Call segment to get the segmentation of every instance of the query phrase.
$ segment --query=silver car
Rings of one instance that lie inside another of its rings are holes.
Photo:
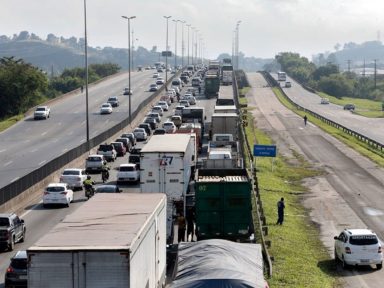
[[[144,128],[135,128],[133,132],[134,135],[137,140],[143,140],[143,141],[147,140],[148,135],[147,134]]]

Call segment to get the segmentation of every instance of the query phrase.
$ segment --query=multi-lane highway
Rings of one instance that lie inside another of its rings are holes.
[[[42,203],[38,201],[30,203],[21,216],[25,220],[27,227],[27,234],[25,242],[16,244],[15,251],[11,252],[6,251],[2,252],[0,260],[0,275],[4,275],[5,271],[8,266],[10,257],[14,255],[16,250],[24,250],[31,246],[37,240],[65,217],[76,209],[86,201],[83,191],[75,191],[73,204],[72,202],[69,208],[57,207],[43,208]],[[104,123],[93,123],[91,119],[91,137],[112,126],[113,121],[120,121],[120,118],[111,118],[115,115],[122,113],[127,113],[127,102],[126,96],[120,96],[121,106],[115,109],[111,115],[98,116],[98,110],[100,103],[105,102],[108,96],[121,94],[122,90],[125,85],[124,76],[122,75],[113,80],[111,84],[101,83],[90,89],[90,95],[97,94],[97,103],[89,105],[96,110],[90,117],[94,117],[95,122],[97,118],[102,117]],[[150,93],[146,91],[149,83],[152,83],[152,73],[138,73],[139,75],[136,74],[133,79],[138,79],[143,83],[140,91],[138,91],[138,82],[133,82],[133,86],[135,91],[132,103],[135,108],[140,102],[141,97],[148,97]],[[202,94],[196,96],[197,106],[206,108],[207,122],[210,122],[210,118],[214,107],[215,99],[207,100]],[[116,184],[117,167],[123,163],[127,163],[127,155],[123,157],[118,157],[115,161],[108,164],[111,168],[108,184]],[[65,135],[72,140],[68,143],[80,143],[85,140],[84,130],[79,132]],[[119,185],[123,193],[141,192],[138,184],[126,184],[124,185]],[[62,104],[58,103],[52,106],[54,111],[59,111],[65,115],[66,107],[57,108],[62,105],[68,105],[76,110],[76,105],[72,105],[70,100],[64,99]],[[179,103],[173,103],[168,112],[165,112],[162,118],[162,122],[172,115],[175,107]],[[101,179],[99,174],[92,174],[92,179],[94,179],[97,185],[101,183]],[[56,116],[52,113],[52,119],[45,121],[37,121],[36,125],[48,123]],[[142,147],[146,142],[138,142],[137,147]],[[3,278],[0,278],[0,287],[3,287]],[[83,96],[77,95],[73,98],[80,98],[80,103]],[[127,128],[127,132],[134,129],[135,127]],[[78,115],[82,120],[80,121],[85,121],[83,116]],[[85,129],[84,122],[81,128]],[[57,171],[58,177],[61,171]],[[183,93],[187,89],[183,88]],[[23,126],[27,123],[21,123]],[[109,125],[104,122],[111,123]],[[44,129],[48,129],[49,125]],[[30,149],[34,148],[30,145]]]
[[[381,240],[384,241],[384,170],[345,145],[322,131],[310,123],[305,126],[302,118],[286,108],[279,102],[260,74],[252,73],[248,74],[252,89],[248,97],[249,105],[256,108],[251,110],[257,120],[258,128],[268,131],[275,142],[281,154],[290,159],[294,158],[292,151],[299,153],[314,167],[322,171],[322,175],[305,180],[309,191],[303,198],[304,203],[311,213],[311,220],[318,225],[320,230],[319,237],[327,248],[331,257],[333,257],[334,247],[334,236],[338,235],[345,228],[369,228],[376,232]],[[307,92],[294,83],[292,87],[285,90],[293,100],[303,106],[329,118],[335,115],[336,122],[353,122],[357,129],[364,129],[366,124],[362,119],[359,123],[358,119],[362,118],[345,111],[340,106],[332,105],[321,105],[319,97]],[[338,271],[345,286],[354,288],[367,287],[382,287],[382,279],[384,270],[377,271],[370,267],[364,267],[348,270],[344,270],[339,267]],[[290,212],[290,206],[286,207],[287,214],[286,221],[290,221],[290,217],[297,217]],[[327,110],[327,114],[320,112]]]
[[[33,120],[33,115],[29,116],[15,125],[0,134],[0,187],[2,187],[39,167],[54,158],[86,141],[86,128],[85,93],[68,96],[51,104],[51,117],[46,120]],[[127,73],[123,73],[90,87],[89,92],[89,124],[90,138],[94,137],[127,117],[128,113],[129,96],[122,95],[123,88],[127,86],[128,78]],[[132,87],[134,92],[131,99],[133,112],[140,103],[152,94],[148,90],[149,84],[154,82],[152,75],[153,70],[139,72],[133,72],[131,78]],[[113,113],[109,115],[100,115],[99,110],[102,103],[107,101],[108,97],[119,94],[120,106],[114,109]]]
[[[291,81],[293,87],[289,88],[282,87],[287,96],[294,102],[305,108],[323,116],[350,129],[374,140],[380,143],[384,144],[384,118],[368,118],[353,113],[347,110],[343,110],[343,106],[336,105],[331,103],[326,105],[320,103],[320,97],[316,94],[304,89],[304,88],[292,79],[287,77],[287,81]],[[276,75],[273,76],[277,79]]]

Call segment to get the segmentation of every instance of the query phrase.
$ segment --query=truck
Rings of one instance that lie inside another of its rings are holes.
[[[232,71],[222,71],[222,84],[225,85],[232,85]]]
[[[140,188],[141,192],[158,192],[167,194],[167,234],[168,242],[172,242],[173,238],[173,222],[175,214],[184,212],[179,210],[184,208],[184,199],[189,187],[189,183],[196,164],[196,139],[189,134],[168,134],[167,136],[161,135],[153,135],[149,141],[144,146],[140,152],[140,171],[141,169]]]
[[[250,178],[246,169],[204,169],[196,169],[195,182],[195,196],[196,230],[197,239],[200,240],[216,238],[242,242],[251,242],[254,232],[252,216],[252,187]]]
[[[186,134],[195,133],[196,135],[197,148],[198,152],[199,152],[202,146],[202,142],[203,136],[202,132],[201,125],[200,123],[182,123],[179,128],[175,133],[180,134]]]
[[[213,139],[219,139],[221,140],[211,141],[208,144],[208,155],[207,159],[203,159],[203,167],[206,168],[224,169],[233,168],[243,168],[243,160],[240,153],[240,147],[238,141],[228,140],[233,139],[233,135],[229,134],[218,134],[214,134]],[[221,137],[217,136],[221,135]],[[227,135],[227,137],[223,136]]]
[[[69,287],[83,288],[90,287],[94,288],[115,287],[141,287],[158,288],[165,284],[166,262],[166,198],[164,194],[156,193],[99,193],[66,217],[33,245],[27,249],[28,263],[28,287],[32,288]]]
[[[219,76],[216,71],[207,71],[207,72],[204,79],[205,95],[208,98],[215,97],[218,95],[220,88],[220,80]]]
[[[236,113],[213,113],[212,116],[211,120],[211,124],[210,135],[219,134],[232,134],[235,140],[237,140],[238,125],[239,117]]]
[[[216,105],[214,108],[214,113],[238,113],[238,111],[235,105]]]

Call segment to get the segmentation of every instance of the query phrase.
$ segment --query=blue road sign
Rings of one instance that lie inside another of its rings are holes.
[[[277,150],[276,145],[254,145],[254,148],[253,155],[259,157],[276,157]]]

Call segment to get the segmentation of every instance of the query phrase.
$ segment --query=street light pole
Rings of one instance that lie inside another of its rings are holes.
[[[181,21],[180,20],[176,20],[174,19],[171,21],[175,22],[175,52],[174,55],[175,53],[174,57],[175,55],[174,67],[176,71],[177,63],[177,23]]]
[[[240,69],[239,68],[239,26],[241,22],[241,20],[239,20],[238,22],[237,20],[236,29],[236,70]]]
[[[167,85],[168,79],[167,75],[168,69],[168,50],[169,52],[168,47],[168,21],[170,17],[171,19],[171,16],[163,16],[166,20],[166,64],[165,71],[166,69],[165,85],[165,89],[167,92]]]
[[[194,35],[195,27],[191,27],[192,31],[193,29],[192,33],[191,38],[192,36],[191,43],[191,57],[192,55],[191,63],[193,66],[194,62],[194,58],[193,60],[194,56]]]
[[[182,50],[181,65],[183,69],[184,65],[184,54],[185,50],[184,35],[184,23],[185,25],[186,21],[181,21],[182,25]]]
[[[131,124],[132,121],[131,116],[131,93],[132,95],[131,88],[131,49],[130,30],[130,20],[136,18],[136,16],[126,17],[128,16],[122,16],[122,18],[127,19],[128,25],[128,80],[129,98],[129,123]]]
[[[90,149],[89,136],[89,110],[88,91],[88,67],[87,42],[87,29],[86,10],[86,0],[84,0],[84,21],[85,37],[84,35],[85,41],[84,39],[85,47],[85,80],[86,108],[86,133],[87,151],[91,150]]]
[[[190,30],[191,24],[187,24],[188,30],[188,36],[187,47],[187,51],[188,57],[187,58],[188,62],[187,60],[188,66],[190,62],[189,57],[190,56],[189,49],[190,34]]]

